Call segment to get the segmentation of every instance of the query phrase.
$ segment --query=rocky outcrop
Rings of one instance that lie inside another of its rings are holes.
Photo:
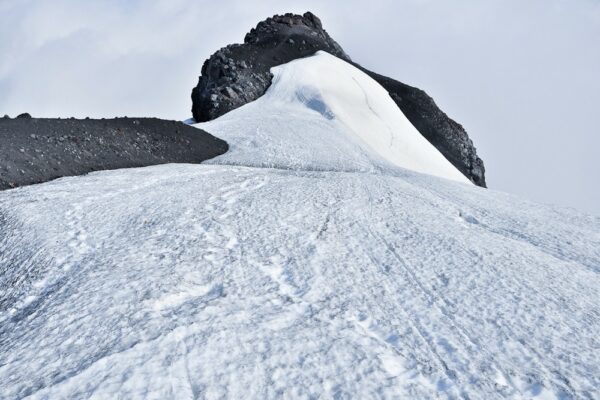
[[[295,59],[312,55],[319,50],[324,50],[343,59],[350,60],[340,47],[324,30],[319,19],[308,11],[303,16],[290,14],[278,15],[261,22],[246,35],[243,44],[233,44],[219,50],[204,62],[198,84],[192,91],[193,106],[192,110],[194,119],[199,122],[211,120],[229,111],[256,99],[264,94],[271,82],[272,76],[269,70],[274,66],[289,62]]]
[[[203,131],[180,122],[146,118],[89,119],[82,120],[34,118],[0,119],[0,190],[49,181],[60,177],[80,175],[94,171],[134,167],[140,167],[168,163],[198,163],[225,153],[228,149],[227,143]]]
[[[308,12],[303,15],[286,14],[278,15],[261,22],[246,35],[243,44],[233,44],[219,50],[204,62],[198,84],[192,91],[192,111],[194,119],[199,122],[211,120],[262,96],[269,87],[272,77],[270,68],[300,58],[312,55],[318,50],[322,50],[354,64],[381,84],[411,122],[427,140],[431,143],[460,171],[478,186],[486,187],[483,161],[477,155],[475,147],[462,126],[447,116],[424,91],[370,71],[353,62],[338,44],[328,34],[323,28],[320,20],[313,14]]]

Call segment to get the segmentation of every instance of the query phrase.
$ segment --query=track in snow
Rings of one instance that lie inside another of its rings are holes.
[[[4,215],[1,259],[2,301],[0,382],[6,398],[114,397],[184,398],[309,396],[318,395],[365,397],[415,396],[419,397],[522,398],[594,398],[598,384],[598,280],[600,220],[592,217],[521,201],[506,195],[408,173],[395,176],[368,173],[308,172],[239,167],[172,165],[94,174],[3,193],[0,197],[0,215]]]

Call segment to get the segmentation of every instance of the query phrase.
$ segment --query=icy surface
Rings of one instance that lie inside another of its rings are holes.
[[[174,165],[101,172],[0,193],[0,399],[167,398],[397,398],[546,399],[597,398],[600,385],[600,219],[571,210],[532,203],[508,195],[394,167],[394,157],[353,130],[341,130],[341,113],[321,87],[322,103],[307,101],[315,110],[308,112],[290,100],[288,112],[263,113],[263,134],[235,136],[231,127],[261,129],[258,119],[240,109],[212,123],[232,141],[232,151],[209,165]]]
[[[219,163],[297,169],[359,171],[369,171],[380,168],[388,163],[412,170],[466,183],[471,183],[448,160],[415,129],[390,97],[386,90],[366,74],[344,61],[325,52],[320,51],[314,56],[293,61],[272,69],[274,76],[271,87],[261,98],[232,111],[217,119],[197,126],[227,141],[230,146],[229,152],[213,161]]]

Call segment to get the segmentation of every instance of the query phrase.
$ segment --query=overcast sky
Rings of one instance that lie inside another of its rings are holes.
[[[190,91],[196,83],[203,60],[220,47],[243,40],[244,34],[260,20],[277,13],[312,11],[321,18],[326,29],[354,60],[373,70],[426,90],[443,110],[467,129],[486,165],[489,187],[546,203],[568,205],[600,216],[600,0],[473,0],[307,1],[295,0],[249,1],[167,0],[163,1],[0,0],[0,115],[27,112],[39,117],[73,117],[152,116],[174,119],[190,118]]]

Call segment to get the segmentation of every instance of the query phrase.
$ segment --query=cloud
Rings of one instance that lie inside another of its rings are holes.
[[[597,155],[600,139],[596,113],[600,105],[600,50],[596,42],[600,34],[600,2],[593,0],[506,0],[441,2],[432,0],[376,1],[241,1],[149,0],[145,1],[5,0],[0,3],[0,113],[13,115],[27,111],[36,116],[112,117],[120,114],[182,119],[190,117],[190,94],[205,58],[225,44],[242,41],[244,34],[260,20],[275,13],[312,11],[321,17],[327,30],[355,60],[372,69],[426,90],[450,116],[465,126],[486,163],[490,187],[525,195],[539,201],[575,206],[600,215],[600,159]]]

